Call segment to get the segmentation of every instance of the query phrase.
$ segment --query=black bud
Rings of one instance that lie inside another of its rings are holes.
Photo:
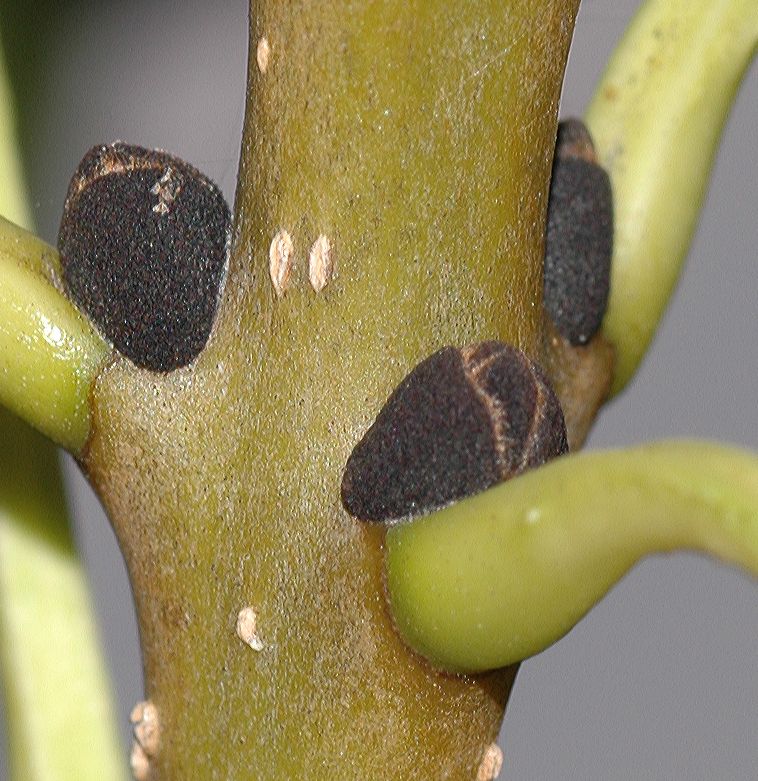
[[[342,503],[350,514],[363,520],[384,522],[423,514],[480,491],[567,451],[566,432],[560,405],[541,371],[518,350],[493,340],[461,350],[451,347],[443,348],[419,364],[392,393],[372,425],[349,457],[342,480]]]
[[[607,173],[597,164],[591,138],[585,126],[577,120],[567,120],[559,125],[549,198],[544,271],[544,305],[558,331],[573,344],[586,344],[599,329],[607,307],[613,242],[613,214],[611,185]]]
[[[228,248],[230,225],[230,211],[217,187],[193,167],[167,153],[119,143],[95,147],[83,159],[70,183],[58,238],[65,286],[70,296],[119,351],[140,367],[167,372],[191,362],[205,346],[215,317]]]

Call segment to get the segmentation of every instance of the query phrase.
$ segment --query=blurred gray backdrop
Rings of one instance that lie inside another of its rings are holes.
[[[594,779],[755,780],[758,774],[758,585],[734,571],[692,554],[651,558],[635,569],[578,627],[551,649],[522,665],[500,737],[505,755],[502,779]],[[2,0],[0,16],[12,66],[23,66],[25,77],[19,86],[26,104],[22,125],[30,186],[39,233],[54,244],[68,179],[89,146],[118,139],[173,151],[215,179],[233,202],[242,122],[246,57],[246,0],[76,0],[29,2]],[[727,127],[706,206],[683,278],[651,352],[632,386],[602,413],[588,447],[620,446],[671,436],[702,436],[758,448],[758,262],[757,180],[758,68],[752,67]],[[125,569],[106,518],[71,461],[64,462],[78,537],[92,579],[103,637],[118,695],[126,761],[129,736],[128,711],[143,694],[136,626]],[[566,78],[562,115],[581,114],[612,47],[638,4],[635,0],[584,0]],[[13,45],[14,30],[34,44],[33,49]],[[0,780],[6,775],[0,739]]]

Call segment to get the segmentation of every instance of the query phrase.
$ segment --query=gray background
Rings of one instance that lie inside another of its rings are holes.
[[[565,639],[521,667],[500,738],[506,756],[502,779],[756,779],[758,764],[758,597],[755,581],[694,555],[679,554],[643,562]],[[61,5],[53,18],[39,21],[47,58],[34,86],[35,99],[26,126],[32,195],[39,232],[53,243],[68,179],[83,153],[92,145],[117,139],[171,150],[214,178],[233,201],[242,118],[246,53],[246,0],[144,0],[140,2],[76,2]],[[685,274],[655,342],[632,387],[601,414],[589,447],[620,446],[670,436],[700,436],[758,447],[757,242],[756,126],[758,122],[758,68],[752,67],[727,127],[707,202]],[[93,583],[107,653],[117,690],[126,753],[129,708],[142,694],[136,627],[125,570],[107,521],[71,461],[65,465],[79,539]],[[567,75],[562,114],[580,114],[616,40],[636,6],[632,0],[584,0]],[[0,742],[0,779],[4,775]]]

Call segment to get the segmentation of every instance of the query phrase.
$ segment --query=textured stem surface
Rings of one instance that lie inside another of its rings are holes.
[[[161,715],[161,749],[152,761],[155,778],[474,779],[499,726],[514,670],[469,679],[438,674],[403,646],[386,611],[382,578],[381,532],[350,518],[341,506],[339,487],[346,459],[393,387],[415,364],[442,346],[499,338],[537,355],[541,344],[541,274],[545,209],[560,87],[577,2],[567,1],[475,2],[301,2],[262,0],[253,5],[247,123],[243,145],[233,253],[222,307],[208,346],[195,364],[161,377],[118,361],[101,376],[95,392],[95,430],[84,461],[120,536],[134,586],[142,635],[147,692]],[[234,632],[239,612],[245,607],[242,637]],[[248,632],[253,612],[257,618],[255,638]]]

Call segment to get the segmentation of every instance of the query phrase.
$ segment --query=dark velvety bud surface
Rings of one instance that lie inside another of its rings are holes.
[[[500,461],[500,479],[504,480],[527,469],[538,466],[568,451],[566,428],[560,403],[542,370],[519,350],[500,342],[490,341],[475,347],[462,350],[468,376],[476,388],[487,398],[491,411],[491,419]]]
[[[559,404],[540,371],[520,351],[495,341],[460,350],[447,346],[420,363],[392,393],[372,425],[348,459],[342,481],[342,501],[347,511],[359,519],[384,522],[420,515],[472,494],[567,451],[565,427]]]
[[[587,343],[599,329],[607,306],[613,243],[613,214],[611,185],[607,173],[596,163],[589,133],[579,121],[570,120],[560,124],[551,182],[548,211],[544,276],[544,305],[559,332],[574,345]]]
[[[209,336],[218,304],[219,290],[226,262],[230,225],[230,211],[217,187],[193,167],[166,153],[118,143],[94,148],[83,159],[69,186],[58,241],[65,285],[69,295],[119,351],[140,367],[166,372],[189,363],[201,352]]]

